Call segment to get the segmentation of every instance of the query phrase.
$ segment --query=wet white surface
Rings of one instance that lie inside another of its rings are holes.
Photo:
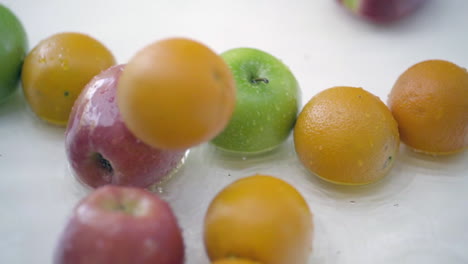
[[[303,103],[319,91],[337,85],[360,86],[378,96],[384,101],[399,74],[413,64],[426,59],[444,59],[468,67],[467,0],[431,1],[411,17],[387,26],[376,26],[352,17],[332,0],[225,1],[91,0],[72,1],[52,0],[35,1],[25,0],[3,0],[18,15],[27,30],[31,47],[52,34],[64,31],[80,31],[96,37],[111,49],[120,63],[125,63],[138,49],[152,42],[166,37],[179,36],[194,38],[206,44],[218,52],[243,46],[262,49],[282,59],[296,75],[302,89]],[[388,176],[376,184],[360,187],[335,186],[318,179],[303,168],[296,157],[291,138],[278,149],[261,156],[243,158],[225,155],[206,144],[192,149],[184,165],[162,189],[161,195],[170,202],[184,231],[188,264],[208,264],[201,237],[203,217],[209,202],[218,191],[233,180],[257,173],[270,174],[287,180],[305,196],[315,216],[314,250],[309,263],[333,264],[414,263],[468,263],[468,209],[468,152],[446,157],[433,157],[414,153],[402,145],[394,167]],[[19,90],[9,101],[0,107],[0,263],[49,263],[58,237],[74,205],[89,191],[76,182],[68,166],[64,149],[64,129],[47,125],[35,118],[28,108],[22,94]]]

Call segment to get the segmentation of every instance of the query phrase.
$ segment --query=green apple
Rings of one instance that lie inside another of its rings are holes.
[[[0,103],[4,101],[18,86],[23,61],[27,51],[27,39],[25,31],[20,21],[8,8],[1,4],[0,5],[0,64],[1,62],[0,71]]]
[[[261,50],[250,48],[235,48],[220,54],[232,71],[236,85],[236,106],[232,117],[228,125],[212,142],[216,147],[230,152],[249,153],[255,153],[267,151],[273,149],[286,140],[294,125],[300,105],[300,89],[296,79],[288,67],[275,57]]]

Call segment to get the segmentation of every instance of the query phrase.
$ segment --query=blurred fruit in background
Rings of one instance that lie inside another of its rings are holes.
[[[235,104],[235,89],[233,77],[228,67],[222,58],[205,45],[193,40],[182,38],[171,38],[158,41],[147,46],[139,51],[127,64],[119,81],[117,97],[118,103],[124,122],[132,133],[144,142],[156,148],[163,149],[186,149],[210,140],[220,133],[230,120]]]
[[[418,151],[433,154],[448,154],[460,151],[468,147],[468,73],[466,69],[444,60],[428,60],[413,65],[401,74],[390,93],[388,103],[393,115],[398,122],[401,139],[405,144]]]
[[[4,102],[7,98],[10,95],[15,91],[19,83],[22,64],[28,48],[28,44],[26,32],[22,24],[12,11],[4,5],[0,4],[0,103]]]
[[[113,55],[105,46],[95,39],[87,35],[79,33],[66,32],[53,35],[42,41],[28,54],[24,62],[22,73],[22,84],[25,96],[33,112],[40,118],[50,123],[62,126],[66,126],[74,102],[84,87],[93,77],[116,63]]]
[[[383,23],[395,21],[400,19],[410,14],[416,10],[426,2],[426,0],[338,0],[339,3],[352,12],[352,13],[369,21],[379,23]]]
[[[387,106],[377,97],[361,88],[347,87],[334,87],[325,90],[312,97],[300,113],[294,129],[294,142],[297,155],[306,168],[316,175],[328,181],[339,184],[356,185],[366,184],[379,180],[389,172],[398,153],[400,141],[396,122]]]

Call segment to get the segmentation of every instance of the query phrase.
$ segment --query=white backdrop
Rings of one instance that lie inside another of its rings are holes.
[[[426,59],[445,59],[468,68],[468,0],[432,0],[412,16],[391,25],[372,25],[352,16],[331,0],[274,0],[197,1],[179,0],[166,1],[158,0],[85,0],[75,1],[53,0],[2,0],[24,22],[31,49],[41,40],[55,33],[66,31],[77,31],[89,34],[104,43],[115,55],[119,63],[124,63],[140,48],[159,39],[176,36],[188,37],[201,41],[218,52],[242,46],[258,48],[275,55],[288,65],[300,83],[304,105],[318,91],[337,85],[360,86],[385,100],[397,77],[409,66]],[[333,264],[416,263],[468,263],[468,211],[465,204],[468,199],[468,153],[438,158],[414,154],[403,145],[393,171],[382,181],[373,185],[361,187],[338,187],[321,181],[303,169],[295,155],[291,138],[275,152],[259,157],[227,157],[206,144],[192,149],[184,165],[169,183],[163,187],[161,195],[170,202],[184,231],[188,264],[207,264],[201,234],[203,217],[208,203],[219,190],[233,180],[259,172],[273,175],[288,180],[304,195],[315,215],[314,249],[309,263]],[[29,111],[20,89],[12,98],[0,108],[0,263],[49,263],[58,237],[73,207],[88,191],[75,181],[68,166],[64,151],[64,129],[44,124]]]

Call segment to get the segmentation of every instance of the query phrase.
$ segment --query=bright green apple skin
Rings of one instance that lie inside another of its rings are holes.
[[[235,48],[220,54],[232,71],[236,85],[236,106],[232,117],[228,125],[212,142],[216,147],[230,152],[249,153],[258,153],[273,149],[287,139],[295,123],[300,105],[300,89],[296,79],[288,67],[275,57],[261,50],[250,48]]]
[[[18,86],[23,61],[27,51],[27,40],[25,31],[21,23],[18,19],[8,8],[1,4],[0,5],[0,81],[0,103],[2,103]]]

